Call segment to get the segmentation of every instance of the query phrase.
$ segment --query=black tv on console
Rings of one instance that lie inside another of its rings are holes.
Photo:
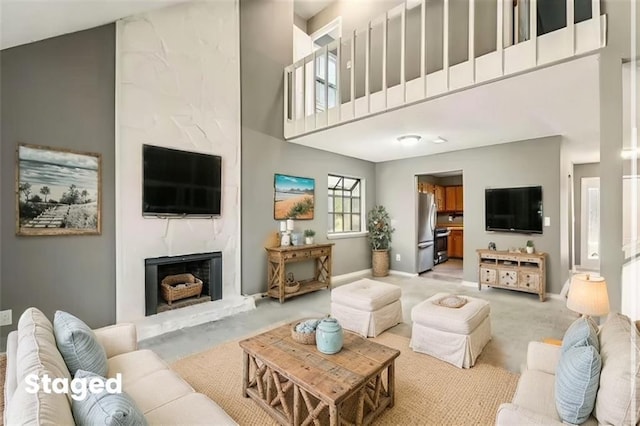
[[[185,151],[143,144],[143,216],[185,216],[206,217],[217,216],[221,214],[221,156]]]
[[[485,191],[485,223],[487,231],[494,231],[524,233],[530,234],[543,232],[543,219],[542,186],[529,186],[527,187],[497,188],[487,188]]]

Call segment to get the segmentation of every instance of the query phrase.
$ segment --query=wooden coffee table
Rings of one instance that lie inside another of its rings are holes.
[[[394,361],[400,355],[400,351],[369,341],[351,332],[344,331],[344,346],[339,353],[332,355],[321,354],[314,345],[304,345],[292,340],[291,329],[294,322],[244,340],[239,343],[243,350],[243,396],[250,397],[280,423],[297,425],[313,423],[317,425],[328,421],[329,425],[354,424],[359,425],[368,424],[386,408],[394,406]]]

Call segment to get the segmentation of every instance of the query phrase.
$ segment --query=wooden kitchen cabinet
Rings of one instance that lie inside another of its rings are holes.
[[[436,207],[437,211],[444,211],[446,210],[445,201],[445,187],[439,185],[435,185],[435,199]]]
[[[450,229],[450,235],[448,236],[447,247],[447,253],[450,258],[463,258],[463,229]]]
[[[463,202],[463,186],[449,186],[444,188],[445,192],[444,196],[445,196],[444,204],[445,206],[444,210],[450,212],[459,212],[463,211],[464,207]]]
[[[456,187],[452,186],[447,186],[449,187],[445,187],[445,210],[448,211],[455,211],[456,209]]]
[[[464,208],[463,203],[463,186],[456,186],[455,189],[455,210],[458,211],[463,211]]]

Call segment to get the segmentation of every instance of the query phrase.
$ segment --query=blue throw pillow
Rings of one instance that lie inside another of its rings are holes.
[[[80,369],[94,373],[103,376],[107,375],[108,367],[106,353],[104,349],[97,339],[94,332],[82,321],[69,313],[56,311],[53,324],[56,344],[72,376]]]
[[[556,408],[561,419],[565,422],[576,424],[581,424],[587,420],[594,408],[599,382],[601,367],[601,358],[596,348],[590,345],[578,346],[567,349],[561,356],[556,370],[555,389]]]
[[[78,370],[75,375],[74,380],[84,379],[86,381],[81,388],[86,395],[84,398],[72,400],[72,411],[75,422],[78,425],[130,426],[145,425],[147,424],[145,417],[138,408],[130,396],[123,392],[117,393],[109,393],[104,386],[107,380],[103,377],[82,370]],[[100,380],[103,384],[103,391],[96,393],[90,392],[89,387],[89,380]],[[76,397],[82,394],[79,391]]]
[[[567,330],[563,338],[561,352],[563,353],[572,347],[579,346],[592,345],[599,353],[598,327],[592,318],[582,317],[574,321]]]

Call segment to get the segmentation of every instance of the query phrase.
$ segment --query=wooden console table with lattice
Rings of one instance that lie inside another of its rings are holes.
[[[344,331],[344,343],[340,352],[333,355],[326,355],[319,352],[315,345],[306,345],[294,341],[291,336],[293,322],[241,341],[239,345],[243,350],[243,396],[251,398],[281,425],[294,425],[327,424],[331,426],[354,425],[369,425],[388,407],[393,407],[395,395],[395,360],[401,351],[372,342],[348,331]]]
[[[267,262],[268,292],[268,296],[279,299],[280,303],[283,303],[285,299],[299,295],[326,288],[330,288],[332,267],[331,262],[332,249],[333,243],[328,243],[324,244],[317,244],[298,246],[285,246],[266,248],[268,257]],[[315,261],[314,277],[306,280],[296,280],[300,283],[300,287],[297,291],[289,293],[285,291],[286,277],[286,264],[301,261]]]

